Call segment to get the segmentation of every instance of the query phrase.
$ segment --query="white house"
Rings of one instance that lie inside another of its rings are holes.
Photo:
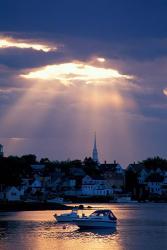
[[[149,192],[150,193],[154,194],[158,194],[161,195],[162,193],[162,188],[161,187],[162,183],[160,182],[149,181],[148,183],[147,181],[147,188]]]
[[[117,164],[115,168],[115,172],[118,174],[124,174],[124,170],[123,167],[119,164]]]
[[[144,184],[144,183],[146,179],[149,175],[149,173],[144,169],[142,169],[138,175],[138,183],[140,184]]]
[[[163,176],[160,174],[155,172],[152,174],[150,174],[146,181],[146,187],[149,192],[149,193],[153,194],[157,194],[161,195],[162,193],[162,186],[164,183],[163,184],[164,180],[164,176]]]
[[[46,187],[51,187],[52,182],[51,181],[51,176],[46,176],[41,178],[41,184],[44,186],[42,187],[48,188]]]
[[[60,188],[58,187],[60,187],[62,183],[62,180],[59,176],[57,179],[53,178],[55,179],[51,179],[51,182],[50,187],[53,189],[51,190],[56,190]]]
[[[42,183],[40,179],[36,178],[32,183],[31,186],[33,194],[34,193],[37,191],[41,190],[42,186]]]
[[[106,179],[105,181],[102,177],[100,178],[94,178],[96,177],[92,178],[91,177],[87,175],[88,176],[85,176],[82,180],[82,185],[93,184],[102,184],[106,183]]]
[[[164,176],[163,184],[167,184],[167,171],[165,171]]]
[[[81,189],[82,191],[82,195],[91,196],[105,196],[113,194],[113,189],[107,185],[107,181],[101,178],[92,178],[89,176],[85,176],[82,181],[82,185]]]
[[[162,185],[161,184],[162,192],[163,194],[167,194],[167,171],[164,171],[164,177]]]
[[[21,191],[17,188],[14,186],[10,187],[9,187],[5,190],[4,194],[4,198],[9,201],[19,201],[21,198]]]
[[[26,189],[27,191],[30,186],[31,179],[27,178],[22,178],[22,183],[21,181],[20,189],[22,193],[23,196],[24,194],[26,191]]]

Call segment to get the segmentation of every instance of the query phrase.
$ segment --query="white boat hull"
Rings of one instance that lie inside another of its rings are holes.
[[[73,216],[69,215],[65,216],[67,215],[61,215],[57,216],[58,215],[54,216],[58,223],[59,222],[64,222],[64,223],[68,222],[72,222],[80,217],[77,215]]]
[[[89,228],[116,228],[116,221],[97,221],[86,219],[88,220],[77,219],[79,220],[76,220],[74,221],[77,226],[84,229]]]

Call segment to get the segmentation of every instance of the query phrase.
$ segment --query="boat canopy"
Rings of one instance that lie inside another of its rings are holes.
[[[112,219],[116,219],[115,215],[113,214],[111,210],[106,209],[104,210],[97,210],[90,215],[91,216],[98,216],[102,217],[103,216],[107,216]]]

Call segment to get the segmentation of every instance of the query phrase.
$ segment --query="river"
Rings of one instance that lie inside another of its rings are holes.
[[[53,215],[55,211],[39,211],[7,212],[0,212],[0,250],[81,250],[97,250],[101,249],[110,250],[163,250],[167,249],[167,204],[159,204],[148,203],[144,204],[85,204],[85,206],[91,205],[93,210],[83,210],[87,215],[94,211],[95,208],[107,208],[112,210],[118,219],[117,229],[115,231],[107,230],[79,231],[77,226],[68,224],[64,225],[56,223]],[[56,211],[57,214],[64,213],[68,211]],[[83,214],[82,210],[78,213]]]

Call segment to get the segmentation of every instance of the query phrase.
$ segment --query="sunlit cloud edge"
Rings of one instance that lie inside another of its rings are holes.
[[[58,50],[58,46],[57,45],[55,46],[43,42],[30,40],[31,39],[17,39],[9,37],[2,37],[1,35],[0,40],[0,49],[5,49],[15,47],[13,48],[24,49],[32,49],[38,51],[42,51],[46,53],[49,52]]]
[[[67,62],[58,64],[46,65],[46,66],[34,69],[26,73],[20,74],[21,79],[22,78],[28,79],[49,80],[57,80],[66,85],[73,84],[71,83],[78,82],[84,82],[85,84],[98,83],[100,84],[105,82],[106,81],[121,79],[124,80],[130,80],[134,79],[134,76],[123,74],[122,74],[117,70],[110,67],[105,67],[103,64],[103,67],[98,66],[92,64],[88,62],[76,61],[70,61],[72,62]]]

